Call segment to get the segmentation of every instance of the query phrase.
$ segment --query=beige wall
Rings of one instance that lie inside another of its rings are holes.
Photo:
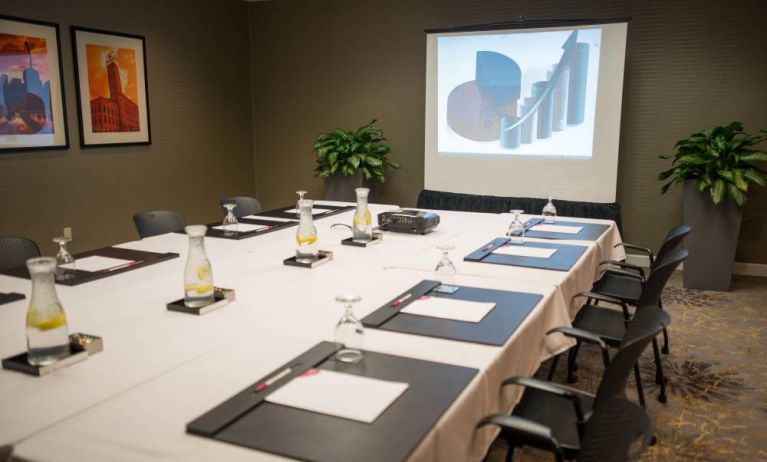
[[[220,197],[233,194],[254,194],[247,5],[239,0],[200,1],[164,0],[113,1],[93,0],[0,1],[0,14],[59,23],[70,143],[70,150],[0,154],[0,235],[23,235],[35,239],[45,254],[53,254],[55,245],[50,240],[65,226],[72,226],[75,239],[71,248],[81,251],[137,238],[131,218],[136,211],[152,209],[171,209],[179,211],[191,222],[210,222],[221,216],[217,206]],[[146,36],[146,44],[152,139],[152,145],[144,146],[80,149],[70,25],[117,31]]]
[[[676,140],[704,128],[740,119],[748,130],[767,129],[767,55],[764,51],[763,25],[767,19],[767,4],[762,0],[739,0],[731,4],[715,0],[690,1],[646,0],[600,0],[585,2],[558,0],[274,0],[250,4],[251,48],[253,82],[254,134],[258,196],[270,207],[293,201],[295,189],[308,189],[315,198],[323,195],[323,184],[312,175],[314,163],[311,145],[317,134],[335,127],[354,128],[376,117],[391,141],[394,159],[403,165],[403,170],[394,172],[375,200],[412,207],[423,185],[425,54],[424,29],[513,20],[522,15],[530,19],[633,17],[629,27],[624,90],[618,190],[618,199],[623,209],[625,239],[656,247],[669,228],[681,220],[681,187],[661,198],[655,177],[667,164],[657,156],[670,152]],[[752,190],[745,212],[737,261],[767,263],[767,234],[766,229],[767,189]]]

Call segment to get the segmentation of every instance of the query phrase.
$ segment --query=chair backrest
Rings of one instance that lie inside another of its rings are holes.
[[[183,229],[186,225],[184,217],[178,213],[173,211],[156,210],[152,211],[139,212],[133,216],[133,220],[139,235],[142,239],[144,238],[176,231]]]
[[[263,210],[259,201],[253,197],[243,196],[236,196],[232,197],[225,197],[220,200],[220,204],[225,214],[227,210],[222,206],[225,204],[233,203],[237,205],[232,212],[238,218],[259,213]]]
[[[600,407],[596,409],[586,425],[585,433],[577,459],[578,462],[625,462],[637,460],[651,443],[653,429],[650,417],[646,411],[636,404],[620,398],[611,398],[604,401]]]
[[[29,258],[37,257],[41,255],[40,251],[36,243],[30,239],[22,237],[0,237],[0,271],[24,265]]]
[[[642,285],[642,290],[638,301],[637,306],[657,306],[659,302],[664,287],[676,268],[689,256],[689,250],[682,248],[678,248],[668,251],[663,258],[657,261],[650,275]]]
[[[625,391],[627,380],[635,364],[647,346],[661,330],[663,326],[668,324],[670,319],[668,314],[656,306],[639,308],[627,326],[625,334],[618,351],[605,369],[602,380],[597,390],[594,406],[598,406],[604,400],[615,397],[625,397]]]
[[[692,231],[692,226],[685,224],[674,226],[670,231],[669,231],[655,257],[655,261],[653,263],[657,262],[663,258],[668,252],[678,247],[689,233]]]

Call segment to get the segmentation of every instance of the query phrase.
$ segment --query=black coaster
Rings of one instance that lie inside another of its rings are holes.
[[[25,295],[19,293],[11,292],[9,293],[0,293],[0,305],[24,299],[26,298]]]
[[[321,265],[325,264],[333,259],[333,252],[320,250],[318,253],[318,258],[310,263],[301,263],[297,261],[295,256],[291,257],[287,259],[283,260],[284,265],[289,266],[293,266],[305,268],[314,268]]]
[[[35,376],[44,376],[61,369],[84,360],[89,356],[89,353],[80,345],[70,343],[70,356],[62,359],[50,365],[44,366],[33,366],[27,361],[28,356],[27,352],[22,353],[2,360],[2,367],[8,370],[12,370]]]
[[[365,242],[355,242],[352,237],[342,240],[341,243],[343,245],[359,247],[366,247],[378,244],[382,241],[383,237],[383,233],[379,231],[380,232],[373,232],[373,236],[371,241]]]
[[[201,307],[187,307],[184,303],[184,298],[180,299],[167,304],[166,306],[169,311],[172,311],[196,315],[202,315],[220,308],[228,304],[230,300],[222,293],[218,291],[214,291],[214,302]]]

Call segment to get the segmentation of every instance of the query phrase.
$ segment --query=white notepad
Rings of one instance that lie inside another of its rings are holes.
[[[551,248],[542,248],[529,246],[515,245],[510,245],[502,246],[492,251],[492,253],[504,255],[528,257],[541,258],[549,258],[556,253],[557,249]]]
[[[402,313],[468,322],[479,323],[497,304],[488,302],[479,302],[438,297],[432,297],[428,296],[414,301],[400,311]]]
[[[239,223],[237,229],[238,232],[248,232],[257,231],[268,228],[270,226],[263,225],[259,225],[244,223]],[[213,229],[224,230],[222,225],[218,226],[214,226]]]
[[[584,228],[580,226],[568,226],[545,224],[539,224],[531,228],[531,230],[545,232],[549,232],[571,234],[577,234]]]
[[[332,210],[324,209],[313,209],[312,211],[312,215],[316,215],[323,214],[330,212]],[[284,211],[284,213],[293,214],[298,214],[299,212],[296,208]]]
[[[95,255],[93,256],[85,257],[77,260],[72,264],[63,264],[59,266],[66,269],[76,269],[91,272],[95,272],[129,265],[136,262],[133,260],[127,260]]]
[[[251,219],[255,219],[271,221],[282,222],[295,222],[296,220],[297,219],[289,218],[275,217],[269,216],[249,215],[242,218]]]
[[[325,370],[313,369],[309,373],[297,377],[267,396],[265,400],[272,403],[367,423],[372,423],[395,401],[408,389],[408,383],[394,382]]]

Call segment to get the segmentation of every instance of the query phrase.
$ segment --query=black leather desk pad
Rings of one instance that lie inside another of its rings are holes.
[[[542,231],[537,231],[532,227],[538,224],[543,224],[541,219],[534,218],[525,223],[525,237],[558,240],[570,240],[595,241],[611,226],[602,224],[591,223],[572,221],[557,221],[554,225],[563,226],[583,227],[577,234]],[[528,222],[531,225],[528,227]]]
[[[26,298],[24,294],[18,293],[13,292],[5,293],[0,292],[0,305],[10,303],[15,301],[22,300]]]
[[[342,363],[332,359],[338,347],[332,342],[322,342],[187,425],[187,432],[258,450],[302,460],[324,462],[348,461],[384,462],[405,460],[477,373],[475,369],[367,351],[359,364]],[[370,424],[270,403],[263,400],[270,393],[312,367],[374,378],[408,383],[409,387],[386,411]],[[292,372],[260,392],[255,392],[256,386],[289,366]]]
[[[313,219],[315,220],[339,214],[357,208],[353,205],[346,206],[334,205],[319,205],[315,204],[313,207]],[[299,219],[299,215],[295,213],[287,213],[288,210],[296,209],[297,205],[293,205],[267,211],[258,213],[259,216],[270,216],[297,220]],[[324,213],[318,213],[320,212],[326,212]]]
[[[548,243],[550,242],[527,242],[520,244],[528,247],[545,248],[554,248],[558,250],[549,258],[542,258],[494,254],[493,251],[509,242],[509,238],[497,238],[475,251],[464,257],[464,261],[505,265],[541,269],[563,271],[569,271],[581,256],[589,247],[579,245]]]
[[[440,284],[436,281],[424,280],[396,297],[362,320],[364,326],[392,331],[469,342],[499,346],[503,345],[536,306],[543,296],[539,294],[516,292],[461,286],[459,290],[450,295],[431,291]],[[478,323],[467,322],[401,313],[400,311],[421,296],[427,294],[432,297],[483,302],[492,302],[497,305]],[[406,300],[399,304],[396,302],[409,294],[413,294]]]
[[[112,270],[104,270],[92,272],[77,269],[73,270],[65,270],[65,275],[71,276],[66,279],[61,279],[57,278],[55,282],[61,285],[74,286],[144,267],[179,257],[178,253],[160,253],[113,247],[103,248],[80,253],[74,255],[76,261],[87,257],[96,255],[106,257],[136,261],[138,263]],[[20,266],[3,271],[2,274],[29,279],[29,274],[26,266]]]
[[[239,240],[265,234],[287,228],[297,226],[297,222],[272,221],[259,219],[250,219],[242,218],[237,220],[241,223],[270,226],[267,228],[246,232],[238,232],[233,235],[226,235],[223,230],[213,228],[222,225],[221,221],[207,224],[208,230],[207,228],[206,237],[210,237],[235,240]],[[176,233],[185,234],[185,230],[180,230]]]

